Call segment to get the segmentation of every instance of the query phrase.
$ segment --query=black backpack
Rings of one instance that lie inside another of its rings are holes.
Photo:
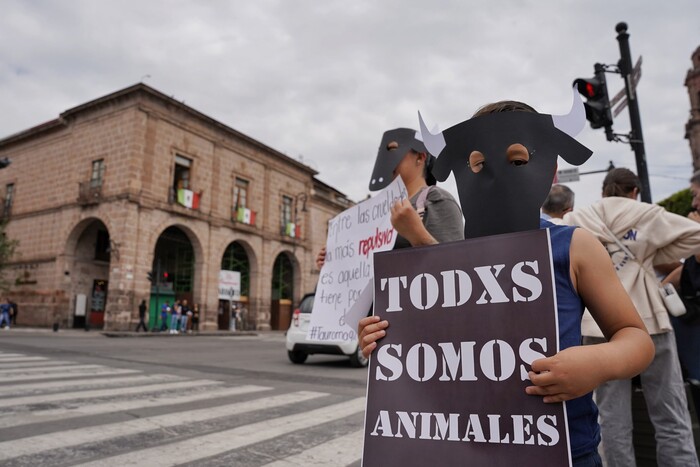
[[[700,267],[694,255],[685,260],[682,271],[680,285],[680,296],[686,308],[686,313],[678,318],[685,322],[693,322],[700,318]]]

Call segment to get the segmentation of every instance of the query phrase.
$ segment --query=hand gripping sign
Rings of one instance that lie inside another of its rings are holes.
[[[358,322],[369,313],[372,301],[372,270],[374,253],[391,250],[394,245],[397,235],[390,222],[390,208],[396,201],[407,198],[407,191],[399,176],[394,181],[372,198],[360,203],[345,211],[329,221],[325,263],[321,269],[307,339],[325,341],[342,341],[355,339]]]

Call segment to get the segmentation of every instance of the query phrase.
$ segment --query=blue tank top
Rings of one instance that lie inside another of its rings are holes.
[[[571,283],[570,268],[570,258],[569,254],[572,236],[576,227],[556,225],[546,221],[541,221],[541,228],[548,228],[550,233],[556,292],[557,301],[559,328],[560,351],[569,347],[581,345],[581,321],[584,309],[584,304]],[[595,451],[600,441],[600,429],[598,423],[598,410],[592,398],[592,392],[578,398],[565,402],[569,429],[571,452],[573,458]]]

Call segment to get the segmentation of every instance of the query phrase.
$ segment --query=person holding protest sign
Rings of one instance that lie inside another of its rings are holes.
[[[484,106],[470,119],[436,135],[430,134],[421,119],[421,131],[429,152],[439,155],[433,172],[438,180],[445,180],[450,172],[454,172],[465,217],[465,238],[473,238],[547,228],[550,236],[559,329],[559,351],[552,356],[533,360],[527,376],[532,384],[524,389],[527,394],[542,397],[544,403],[566,402],[570,452],[574,467],[603,466],[596,449],[600,441],[597,409],[592,398],[592,390],[606,381],[629,378],[643,371],[653,359],[654,347],[641,319],[617,276],[604,247],[593,235],[583,229],[544,222],[540,226],[539,209],[548,192],[555,174],[557,154],[573,165],[581,165],[592,153],[572,137],[585,125],[583,104],[574,89],[574,107],[568,116],[554,116],[539,114],[529,105],[513,101],[504,101]],[[378,341],[388,333],[389,321],[376,315],[360,320],[358,332],[363,353],[368,357],[378,346]],[[608,340],[596,346],[581,346],[580,324],[584,306],[588,308]]]
[[[640,376],[649,417],[654,427],[658,465],[673,465],[694,466],[698,465],[686,395],[673,328],[661,295],[657,292],[659,282],[654,271],[655,265],[672,263],[690,255],[700,253],[700,223],[667,211],[661,206],[636,201],[642,186],[638,176],[627,168],[617,168],[608,172],[603,183],[602,200],[581,210],[567,214],[563,221],[568,224],[580,226],[593,233],[606,249],[618,276],[631,298],[654,342],[655,354],[653,362]],[[596,389],[595,396],[599,408],[606,462],[609,467],[636,465],[632,435],[632,383],[628,378],[604,383]],[[604,334],[587,313],[583,319],[584,344],[596,344],[604,342]]]
[[[436,186],[436,181],[430,172],[435,159],[427,150],[419,135],[414,129],[398,128],[384,132],[369,185],[370,191],[377,191],[387,187],[398,175],[402,178],[408,193],[408,199],[395,203],[391,209],[391,223],[398,234],[394,249],[455,241],[464,239],[461,209],[449,192]],[[316,265],[320,270],[325,261],[326,252],[325,247],[317,254]]]

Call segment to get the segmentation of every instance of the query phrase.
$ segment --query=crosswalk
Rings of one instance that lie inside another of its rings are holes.
[[[355,466],[360,464],[364,399],[312,390],[287,391],[270,386],[244,383],[235,384],[209,379],[190,378],[169,374],[147,374],[142,371],[110,367],[0,351],[0,465],[7,467],[36,466],[149,466],[258,466],[281,467],[304,466]]]

